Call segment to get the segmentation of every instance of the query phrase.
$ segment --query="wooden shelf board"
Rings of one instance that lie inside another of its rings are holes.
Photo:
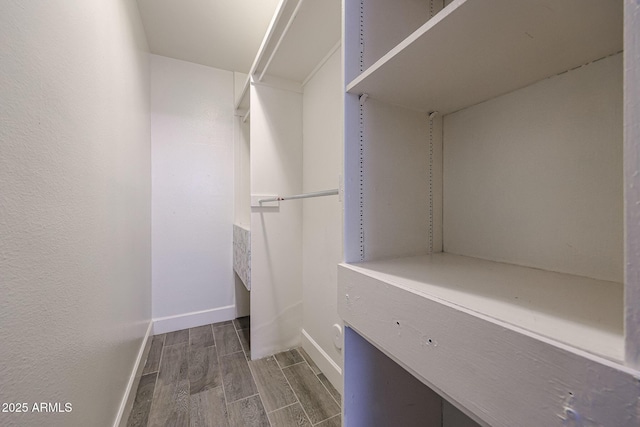
[[[250,107],[250,89],[249,91],[250,83],[250,77],[247,77],[243,86],[242,92],[239,98],[236,102],[235,109],[238,110],[242,110],[247,111]]]
[[[444,253],[343,265],[345,267],[370,278],[396,286],[421,296],[450,303],[591,353],[618,362],[622,361],[624,356],[623,321],[623,288],[622,284],[583,277]]]
[[[444,115],[526,86],[540,80],[574,68],[622,50],[622,2],[595,0],[566,0],[561,2],[546,0],[455,0],[439,13],[347,85],[347,91],[356,94],[365,93],[374,98],[421,111],[438,111]]]
[[[269,65],[265,74],[298,82],[302,82],[340,39],[341,35],[341,2],[337,0],[300,0],[303,2],[298,12]],[[260,75],[286,26],[293,11],[286,10],[274,29],[274,33],[269,42],[256,67],[256,75]]]

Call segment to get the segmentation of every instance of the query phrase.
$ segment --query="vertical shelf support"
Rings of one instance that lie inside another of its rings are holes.
[[[429,211],[428,213],[429,217],[428,240],[428,253],[433,254],[434,238],[434,208],[433,185],[433,157],[434,153],[433,136],[434,119],[438,112],[434,111],[428,114],[429,128],[429,138],[428,180],[428,207]]]
[[[364,104],[368,98],[368,94],[361,94],[359,100],[359,227],[360,249],[360,261],[365,261],[364,231]]]
[[[360,73],[364,72],[364,0],[360,0],[360,16],[359,39],[359,57]]]
[[[359,221],[360,253],[360,260],[364,261],[365,257],[364,250],[364,202],[363,198],[364,186],[364,163],[364,116],[363,107],[368,95],[366,94],[362,94],[359,99],[360,104],[359,109]],[[364,72],[364,0],[360,0],[360,17],[359,50],[360,72]]]

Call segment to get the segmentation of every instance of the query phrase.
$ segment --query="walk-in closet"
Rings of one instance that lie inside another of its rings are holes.
[[[0,2],[0,418],[0,426],[188,427],[640,427],[640,0],[4,0]]]

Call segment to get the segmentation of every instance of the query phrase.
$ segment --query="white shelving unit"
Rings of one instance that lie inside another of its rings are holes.
[[[638,232],[638,192],[632,184],[637,183],[638,157],[637,113],[638,94],[629,90],[638,65],[636,4],[604,1],[492,0],[416,1],[346,0],[344,5],[345,89],[345,262],[339,268],[339,311],[347,326],[388,357],[481,425],[502,426],[604,425],[629,426],[640,424],[635,408],[640,397],[637,316],[640,258],[635,251]],[[345,375],[345,425],[359,427],[364,408],[383,404],[381,395],[363,393],[357,377]],[[351,356],[347,339],[344,369],[371,358],[356,339]],[[393,411],[412,411],[400,404],[380,410],[386,420],[394,420]],[[444,416],[443,426],[455,425]],[[394,391],[403,396],[401,384]]]

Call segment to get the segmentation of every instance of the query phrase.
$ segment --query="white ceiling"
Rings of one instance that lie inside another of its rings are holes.
[[[273,15],[279,0],[137,0],[150,48],[152,53],[205,65],[226,70],[248,73]]]

